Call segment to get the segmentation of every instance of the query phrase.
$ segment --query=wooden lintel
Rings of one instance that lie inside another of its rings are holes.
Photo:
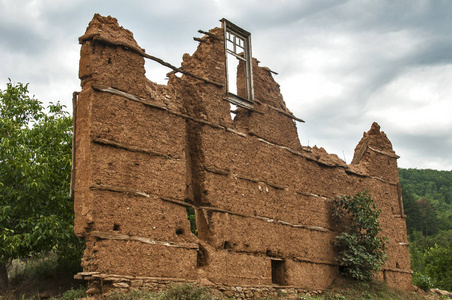
[[[141,98],[131,94],[114,88],[96,84],[92,84],[92,88],[97,91],[110,93],[115,95],[124,97],[131,100],[145,104],[145,105],[153,107],[158,109],[167,110],[167,106],[164,104],[149,101],[149,100]]]
[[[261,105],[264,105],[282,114],[299,122],[305,123],[305,121],[301,119],[296,117],[292,114],[284,111],[280,109],[262,102],[256,99],[253,101]]]
[[[171,64],[162,60],[162,59],[156,57],[145,53],[143,49],[132,44],[122,41],[117,41],[109,39],[100,35],[101,34],[95,33],[97,34],[88,34],[83,36],[79,38],[80,43],[92,39],[93,41],[110,45],[124,47],[131,51],[136,53],[144,57],[152,60],[173,70],[184,74],[205,82],[216,86],[222,88],[224,87],[224,85],[198,76],[190,72],[174,66]]]
[[[132,189],[122,187],[107,185],[103,185],[97,184],[90,186],[91,191],[92,190],[104,190],[116,192],[128,193],[148,198],[150,197],[150,194],[148,194],[144,192]]]
[[[206,35],[215,40],[217,40],[222,41],[223,39],[214,34],[201,30],[198,30],[198,32]]]
[[[270,108],[290,118],[291,118],[296,121],[303,123],[305,123],[305,121],[292,115],[292,114],[286,112],[278,108],[271,106],[267,106]]]
[[[77,113],[77,107],[78,97],[80,93],[75,91],[74,90],[72,99],[73,109],[73,117],[72,115],[73,120],[73,124],[72,145],[72,154],[71,158],[72,162],[71,167],[71,176],[69,193],[69,197],[72,197],[74,194],[75,182],[76,160],[76,147],[75,138],[77,133],[76,129],[77,129],[76,123]]]
[[[246,109],[250,111],[256,112],[262,114],[264,113],[255,109],[254,110],[253,102],[246,99],[240,97],[231,93],[229,93],[223,97],[223,100],[230,102],[230,103],[235,105]]]
[[[157,277],[135,276],[126,275],[110,274],[105,274],[99,273],[101,274],[96,274],[92,276],[95,278],[102,278],[102,280],[107,281],[113,281],[120,280],[124,281],[139,280],[147,281],[170,282],[185,282],[192,283],[197,282],[197,280],[193,280],[182,278],[161,277]]]
[[[397,155],[392,153],[376,149],[370,146],[367,147],[367,148],[377,153],[388,156],[392,158],[398,159],[401,157]]]
[[[170,247],[178,248],[193,249],[197,249],[199,248],[198,244],[194,243],[175,242],[169,241],[160,241],[138,236],[133,236],[122,234],[113,233],[96,231],[92,231],[90,235],[100,239],[117,240],[136,241],[141,242],[147,244],[163,246]]]
[[[411,270],[399,269],[384,267],[382,267],[381,270],[383,271],[387,271],[396,272],[400,273],[413,274],[413,271]]]
[[[226,126],[226,131],[233,133],[242,137],[246,137],[247,135],[244,133],[238,131],[234,129],[227,127]]]
[[[190,203],[189,203],[179,200],[166,197],[159,196],[159,198],[163,201],[168,202],[182,206],[187,207],[191,207],[195,208],[196,206]]]
[[[152,156],[156,156],[161,157],[167,159],[180,160],[180,158],[175,157],[156,151],[133,146],[124,144],[107,139],[101,138],[93,138],[92,141],[99,144],[110,146],[122,149],[133,152],[139,152],[148,154]]]
[[[151,101],[147,99],[141,98],[129,93],[118,90],[114,88],[101,85],[93,84],[92,88],[97,91],[110,93],[119,96],[124,97],[130,100],[134,101],[139,102],[147,106],[148,106],[163,110],[173,115],[189,120],[199,123],[207,125],[211,127],[227,131],[238,135],[244,137],[248,136],[247,135],[238,131],[237,130],[210,122],[203,119],[195,118],[185,114],[172,110],[165,105]]]
[[[374,176],[366,176],[366,177],[378,180],[384,183],[385,183],[396,186],[398,185],[398,182],[392,182],[384,179],[380,177]]]
[[[324,227],[308,225],[297,224],[293,224],[289,222],[281,220],[269,218],[268,217],[260,216],[247,215],[220,208],[216,207],[206,206],[202,206],[200,207],[196,207],[203,210],[204,211],[211,211],[233,215],[245,218],[250,218],[259,220],[263,221],[267,223],[271,223],[295,228],[299,228],[314,231],[326,232],[330,232],[330,229]]]
[[[226,169],[221,169],[217,167],[213,166],[205,166],[204,169],[208,172],[216,174],[228,176],[230,173],[230,171]]]
[[[260,68],[262,68],[262,69],[268,72],[272,73],[276,75],[278,75],[278,73],[265,66]]]
[[[320,198],[326,201],[333,201],[330,198],[323,196],[311,193],[299,191],[296,191],[296,193],[301,195],[311,197]]]
[[[194,40],[201,43],[205,43],[207,41],[201,38],[193,37]]]

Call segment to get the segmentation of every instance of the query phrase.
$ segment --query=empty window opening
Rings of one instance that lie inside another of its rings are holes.
[[[120,225],[118,224],[114,224],[113,229],[113,231],[120,231]]]
[[[227,79],[228,85],[228,92],[243,97],[243,94],[239,95],[237,87],[239,85],[238,81],[239,77],[238,78],[239,66],[239,59],[229,53],[227,53],[227,57],[228,81]],[[240,78],[241,81],[245,78]]]
[[[252,109],[254,98],[252,72],[251,37],[250,33],[246,31],[225,19],[221,19],[224,31],[225,43],[226,69],[227,93],[224,99],[234,104],[245,108]]]
[[[282,285],[286,285],[286,278],[285,261],[281,259],[271,259],[271,270],[272,282],[273,284]]]

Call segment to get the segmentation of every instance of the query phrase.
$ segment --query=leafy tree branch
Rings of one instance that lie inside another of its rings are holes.
[[[334,209],[332,215],[333,221],[342,228],[342,233],[335,238],[334,247],[337,253],[336,258],[340,265],[341,272],[347,277],[363,281],[371,280],[375,271],[380,270],[381,265],[386,261],[386,247],[387,239],[383,237],[379,236],[381,229],[378,219],[380,211],[373,202],[369,193],[365,192],[361,192],[353,196],[343,196],[335,198],[333,202]]]

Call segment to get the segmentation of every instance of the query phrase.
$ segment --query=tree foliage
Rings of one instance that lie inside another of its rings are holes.
[[[385,238],[379,236],[381,229],[378,219],[380,211],[373,202],[369,193],[365,192],[361,192],[353,196],[343,196],[335,198],[334,203],[333,220],[338,224],[343,227],[342,233],[336,237],[334,247],[337,252],[337,259],[340,265],[340,268],[344,275],[359,280],[366,281],[371,280],[375,271],[379,270],[386,259],[385,251],[387,242]]]
[[[21,83],[13,84],[9,81],[6,90],[0,90],[0,264],[5,264],[12,259],[28,257],[36,254],[55,251],[67,256],[70,252],[68,248],[80,248],[73,232],[73,203],[68,196],[70,180],[72,128],[72,119],[59,103],[49,105],[47,109],[36,99],[28,95],[28,86]]]
[[[452,269],[452,171],[423,170],[413,169],[399,169],[399,176],[402,187],[402,194],[405,212],[407,216],[407,228],[409,235],[411,263],[411,267],[414,272],[413,277],[413,283],[424,289],[431,287],[452,290],[452,274],[448,271]]]
[[[432,280],[434,286],[447,290],[452,291],[452,242],[448,247],[443,247],[436,245],[428,249],[425,254],[426,267],[425,272]]]
[[[404,205],[407,216],[408,231],[410,233],[416,230],[423,232],[425,236],[437,234],[441,230],[452,230],[452,171],[447,171],[408,169],[399,169],[399,179],[402,186]]]

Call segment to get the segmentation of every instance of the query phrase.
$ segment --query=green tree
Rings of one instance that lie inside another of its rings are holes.
[[[399,179],[402,186],[402,192],[405,191],[404,198],[405,211],[408,217],[407,220],[408,231],[411,232],[415,230],[422,231],[424,235],[433,236],[441,230],[452,230],[452,171],[440,171],[427,169],[423,170],[413,169],[405,169],[399,168]],[[411,198],[406,201],[405,198],[407,192]],[[418,203],[413,204],[413,199]]]
[[[421,218],[421,211],[420,207],[416,201],[414,194],[408,189],[403,188],[402,191],[402,196],[404,208],[404,211],[407,216],[406,220],[408,235],[415,231],[422,231],[422,222],[420,222]]]
[[[421,227],[421,232],[423,232],[424,236],[428,236],[436,234],[438,231],[438,227],[437,223],[435,210],[431,204],[424,198],[422,198],[416,201],[420,211],[420,215],[418,220],[417,220]]]
[[[376,206],[372,200],[370,194],[366,192],[361,192],[353,196],[343,196],[335,198],[333,202],[334,206],[334,210],[332,214],[333,219],[338,225],[344,227],[342,233],[336,237],[334,247],[337,253],[336,259],[339,263],[341,272],[346,276],[359,280],[366,281],[371,280],[375,271],[380,270],[381,265],[386,261],[386,247],[387,239],[378,235],[381,230],[378,218],[381,212]]]
[[[72,128],[72,119],[59,103],[49,105],[47,109],[36,99],[28,95],[28,86],[21,83],[13,84],[9,81],[6,90],[0,90],[0,288],[9,285],[5,266],[14,258],[26,258],[35,255],[52,251],[60,253],[62,257],[70,255],[69,249],[80,249],[79,244],[73,233],[73,202],[68,196],[70,180]]]
[[[436,245],[425,252],[426,272],[429,275],[433,282],[434,287],[451,291],[452,289],[452,243],[450,243],[448,247],[443,247]]]

